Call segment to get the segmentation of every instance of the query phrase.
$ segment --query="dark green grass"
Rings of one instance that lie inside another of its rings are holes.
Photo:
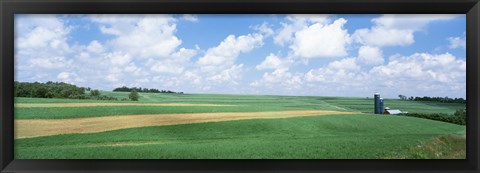
[[[307,109],[305,108],[290,108],[258,106],[240,107],[197,107],[193,106],[189,107],[181,106],[162,106],[158,107],[150,106],[110,106],[108,107],[76,107],[74,108],[70,107],[48,108],[23,108],[15,109],[15,119],[59,119],[72,118],[95,117],[105,116],[124,115],[160,114],[191,113],[203,113],[226,112],[252,112],[273,111]]]
[[[89,134],[73,134],[42,137],[15,140],[15,159],[227,159],[232,158],[243,159],[362,159],[383,158],[394,154],[399,155],[409,154],[411,147],[439,135],[452,134],[462,134],[465,130],[464,126],[417,118],[397,116],[369,115],[332,115],[326,116],[301,117],[280,119],[261,119],[165,126],[136,128]],[[162,144],[151,144],[135,146],[101,146],[105,145],[126,142],[136,143],[149,142],[162,142]]]

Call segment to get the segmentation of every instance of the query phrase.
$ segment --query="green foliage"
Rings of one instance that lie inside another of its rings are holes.
[[[46,98],[66,98],[83,99],[87,98],[85,94],[85,88],[61,82],[52,82],[50,81],[46,83],[42,83],[36,82],[32,83],[26,82],[22,82],[14,81],[15,93],[15,97],[23,97]]]
[[[415,99],[412,95],[409,99],[415,101],[430,101],[434,102],[449,103],[455,103],[466,104],[466,100],[462,98],[458,98],[440,97],[430,97],[426,96],[422,97],[415,97]]]
[[[398,97],[402,100],[407,100],[407,96],[403,95],[398,95]]]
[[[163,90],[153,89],[153,88],[151,89],[139,87],[140,88],[135,87],[129,88],[125,86],[121,86],[123,87],[116,88],[112,91],[117,92],[130,92],[134,90],[138,91],[136,92],[147,93],[174,93],[183,94],[183,92],[176,92],[168,90]]]
[[[456,124],[462,125],[466,125],[467,118],[465,109],[458,109],[454,114],[453,116],[451,115],[441,113],[423,114],[417,113],[413,113],[401,114],[404,115],[414,117],[422,118],[440,121]]]
[[[139,95],[137,91],[137,89],[136,91],[135,89],[131,91],[129,95],[130,100],[134,101],[138,101],[139,97]]]
[[[20,82],[14,81],[15,89],[15,97],[20,97],[43,98],[54,98],[77,99],[81,99],[104,100],[119,100],[115,97],[101,95],[101,92],[98,90],[91,90],[91,88],[77,87],[78,86],[60,82],[52,82],[50,81],[46,83],[42,83],[36,82],[32,83],[26,82]],[[86,95],[85,90],[90,91],[90,95]]]
[[[90,93],[91,96],[96,97],[101,95],[99,94],[101,94],[99,90],[91,90]]]

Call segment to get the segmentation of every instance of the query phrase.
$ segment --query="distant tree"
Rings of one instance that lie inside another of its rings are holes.
[[[407,96],[402,95],[398,95],[398,97],[402,100],[407,100]]]
[[[139,95],[136,89],[135,89],[131,91],[129,95],[129,98],[133,101],[138,101],[139,97]]]
[[[99,90],[91,90],[90,93],[91,96],[96,97],[100,96],[101,94]]]

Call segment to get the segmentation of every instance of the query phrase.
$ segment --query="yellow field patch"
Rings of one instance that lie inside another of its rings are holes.
[[[356,112],[345,112],[321,110],[294,110],[290,111],[280,111],[258,112],[236,112],[214,113],[199,113],[177,114],[158,114],[136,115],[124,115],[100,117],[79,118],[71,119],[59,119],[15,120],[15,139],[52,135],[78,133],[93,133],[120,129],[141,127],[196,123],[207,122],[214,122],[234,120],[270,118],[284,118],[304,116],[329,115],[340,114],[356,114]]]
[[[86,107],[107,106],[213,106],[211,107],[218,106],[234,106],[236,105],[231,105],[211,104],[196,104],[176,103],[15,103],[15,107],[18,108],[25,108],[46,107]]]

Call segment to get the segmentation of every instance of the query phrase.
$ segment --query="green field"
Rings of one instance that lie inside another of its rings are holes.
[[[347,115],[325,115],[282,118],[230,120],[225,121],[140,127],[119,129],[92,133],[72,133],[15,139],[15,159],[231,159],[347,159],[406,158],[465,158],[465,139],[459,141],[457,137],[465,134],[465,126],[430,120],[403,116],[369,114],[373,109],[373,99],[361,98],[297,96],[220,95],[216,94],[163,94],[141,93],[139,102],[58,99],[16,98],[16,103],[30,104],[47,103],[57,104],[74,103],[153,103],[208,104],[231,105],[231,106],[101,106],[75,107],[20,107],[15,109],[15,119],[23,122],[36,121],[77,120],[102,117],[113,118],[128,115],[142,116],[148,114],[157,116],[160,120],[163,114],[188,115],[192,113],[205,113],[246,112],[253,115],[257,112],[280,111],[328,110],[343,112],[355,112]],[[451,113],[466,106],[461,104],[410,101],[392,99],[385,99],[385,106],[404,111],[420,113]],[[102,92],[102,94],[119,98],[128,98],[128,93],[120,92]],[[438,149],[431,151],[430,145],[435,145]],[[455,153],[449,155],[444,153]]]

